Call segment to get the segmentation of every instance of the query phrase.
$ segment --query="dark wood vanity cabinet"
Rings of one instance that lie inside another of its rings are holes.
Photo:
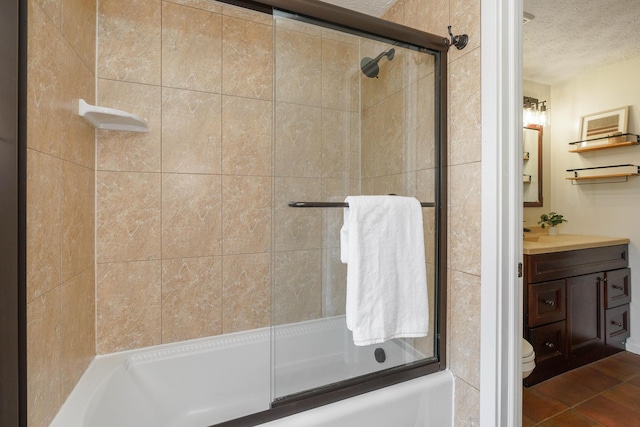
[[[628,266],[628,245],[617,245],[604,247],[524,256],[524,336],[532,345],[536,354],[536,368],[524,382],[526,386],[533,385],[566,371],[592,362],[622,350],[629,333],[630,273]]]

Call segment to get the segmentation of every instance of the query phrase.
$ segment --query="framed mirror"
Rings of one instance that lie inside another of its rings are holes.
[[[542,139],[543,127],[538,125],[528,125],[523,128],[523,195],[524,207],[543,207],[542,180]]]

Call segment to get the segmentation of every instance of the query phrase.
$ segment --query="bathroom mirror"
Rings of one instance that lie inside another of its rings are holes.
[[[536,125],[528,125],[523,128],[523,195],[524,207],[543,207],[542,182],[542,134],[543,130],[542,126]]]

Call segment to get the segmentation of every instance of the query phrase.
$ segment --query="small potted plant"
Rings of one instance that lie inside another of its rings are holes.
[[[568,222],[568,220],[564,219],[563,215],[559,214],[555,212],[550,212],[549,214],[541,214],[539,223],[543,229],[548,225],[548,234],[553,236],[558,234],[558,230],[557,230],[556,226],[564,222]]]

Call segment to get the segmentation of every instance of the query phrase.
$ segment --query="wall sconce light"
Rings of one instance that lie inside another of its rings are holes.
[[[546,101],[540,101],[535,98],[525,96],[523,99],[523,124],[524,126],[533,124],[543,126],[547,125],[549,121],[548,107],[546,105]]]
[[[540,125],[545,126],[548,122],[548,114],[546,104],[545,106],[546,101],[542,101],[541,104],[542,104],[539,108],[539,119]]]

